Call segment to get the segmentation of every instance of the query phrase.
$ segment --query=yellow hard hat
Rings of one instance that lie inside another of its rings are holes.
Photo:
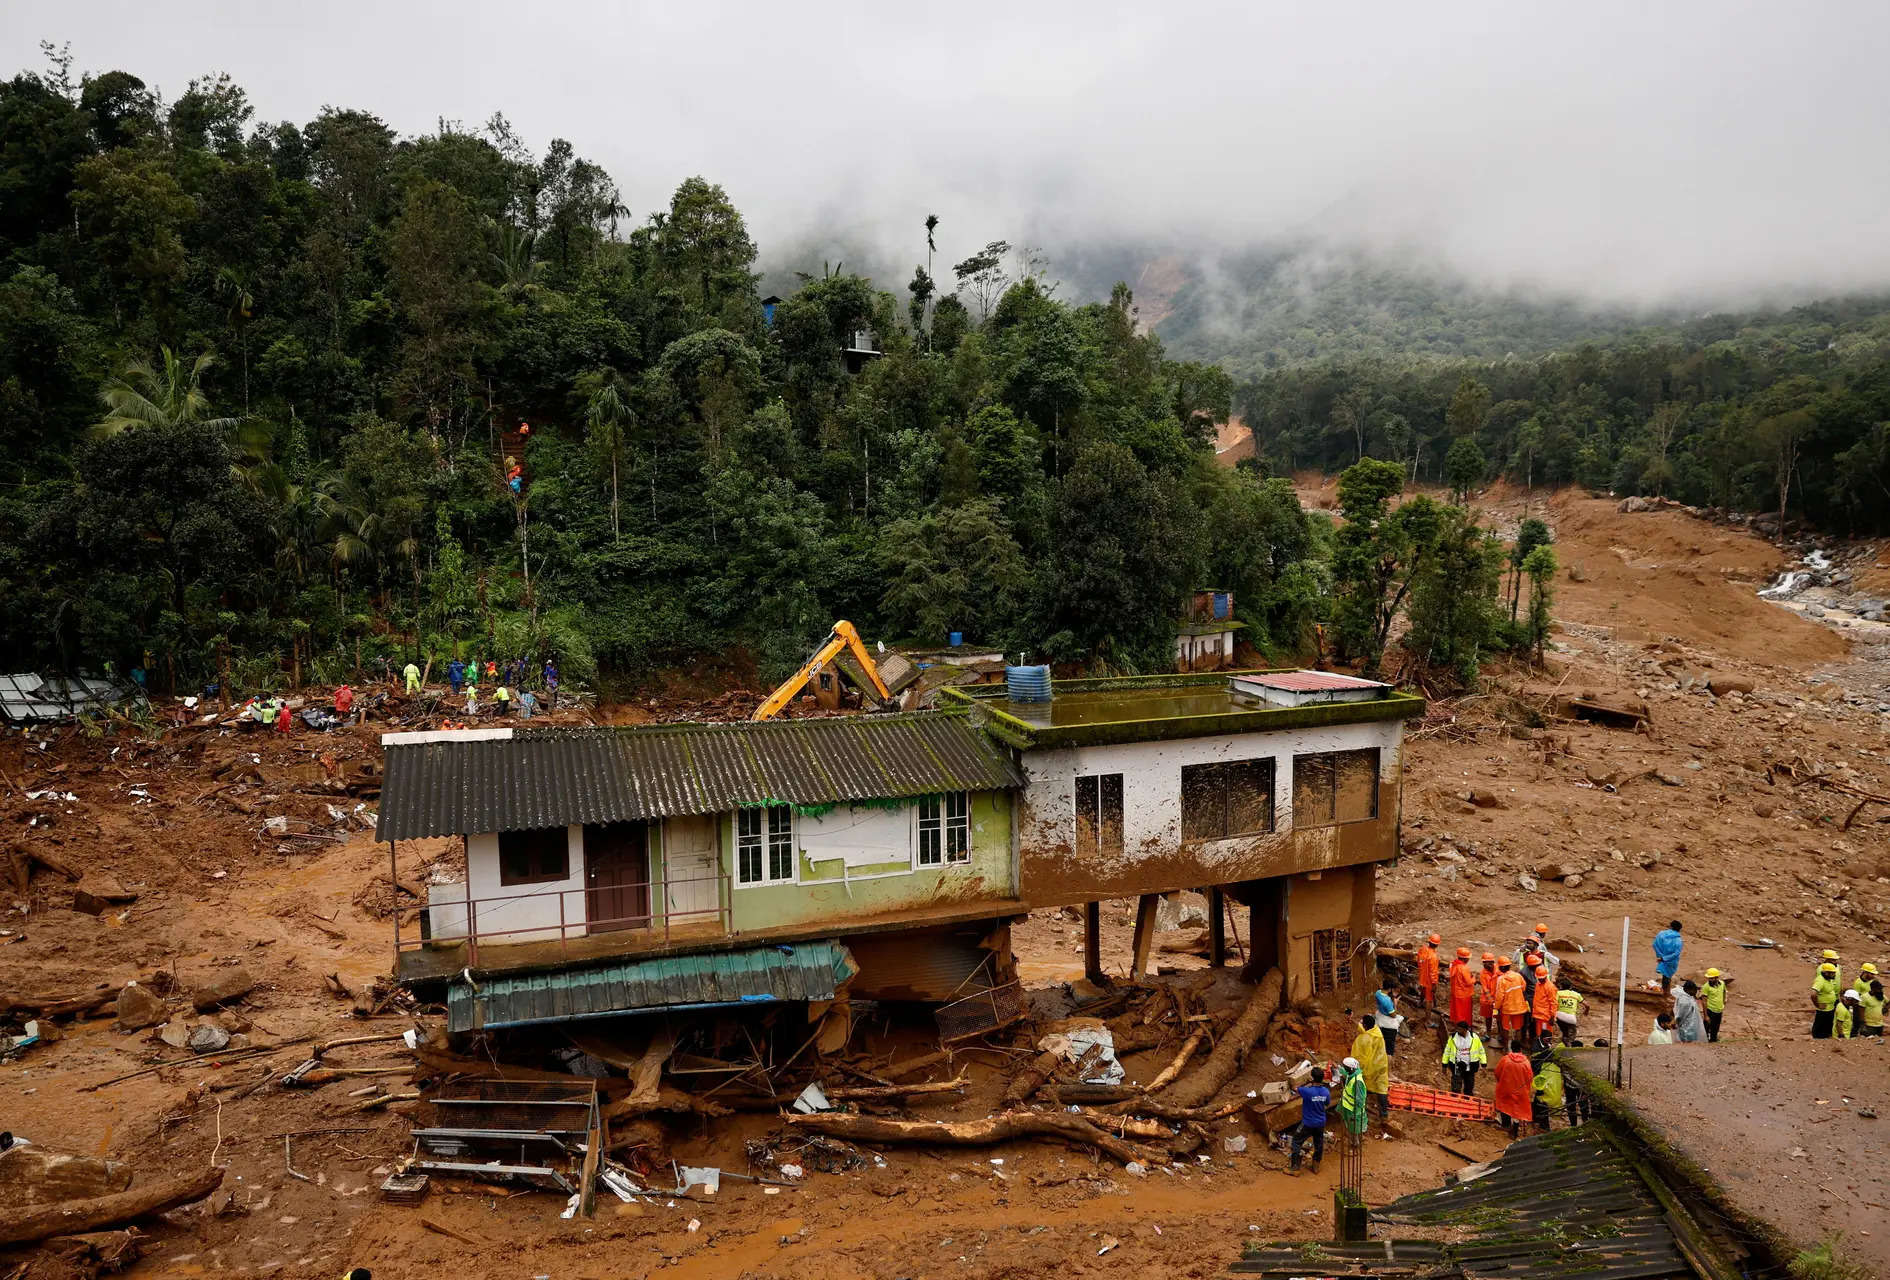
[[[1822,959],[1829,961],[1835,961],[1840,958],[1838,952],[1832,949],[1825,949],[1822,953]]]
[[[1865,962],[1861,967],[1862,972],[1874,975],[1878,973],[1878,969],[1873,962]]]
[[[1704,976],[1710,979],[1720,978],[1720,971],[1716,968],[1708,968],[1705,972]]]
[[[1820,965],[1819,970],[1820,973],[1827,973],[1835,975],[1837,971],[1837,965],[1827,962]]]

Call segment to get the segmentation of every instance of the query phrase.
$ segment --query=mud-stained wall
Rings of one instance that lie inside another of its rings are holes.
[[[472,898],[480,938],[504,944],[559,938],[561,922],[573,932],[580,932],[586,909],[583,826],[567,827],[568,875],[560,881],[509,886],[502,885],[497,833],[475,834],[467,838],[467,883],[431,886],[429,896],[431,933],[434,938],[463,937],[467,931],[466,898]]]
[[[1387,859],[1398,853],[1402,725],[1395,720],[1262,734],[1242,734],[1023,752],[1021,760],[1028,783],[1020,801],[1020,892],[1036,908],[1344,867]],[[1184,844],[1181,839],[1181,769],[1190,764],[1269,758],[1274,759],[1274,831],[1264,835]],[[1378,817],[1366,821],[1296,831],[1293,822],[1293,757],[1301,754],[1374,748],[1379,749]],[[1075,779],[1082,775],[1117,773],[1123,777],[1123,846],[1120,855],[1077,856],[1075,839]]]
[[[1372,864],[1364,864],[1290,876],[1286,883],[1285,900],[1286,924],[1283,951],[1288,999],[1298,999],[1313,996],[1314,934],[1322,930],[1347,929],[1353,952],[1350,958],[1351,983],[1339,989],[1342,995],[1355,997],[1373,989],[1376,975],[1375,963],[1370,954],[1356,948],[1371,935],[1374,927],[1376,869]]]
[[[969,795],[970,859],[965,863],[940,866],[918,866],[917,805],[909,803],[893,809],[843,805],[821,815],[795,817],[795,882],[732,887],[732,927],[739,932],[765,934],[767,930],[818,921],[837,922],[889,912],[1012,899],[1011,796],[1002,792],[976,792]],[[723,821],[724,869],[732,874],[735,842],[733,815]]]

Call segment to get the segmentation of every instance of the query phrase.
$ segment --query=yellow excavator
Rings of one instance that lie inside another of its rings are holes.
[[[876,665],[854,626],[849,621],[839,620],[834,623],[829,635],[797,672],[775,689],[754,713],[751,720],[760,721],[772,718],[800,693],[810,679],[845,649],[851,652],[883,701],[890,701],[892,696],[880,675]]]

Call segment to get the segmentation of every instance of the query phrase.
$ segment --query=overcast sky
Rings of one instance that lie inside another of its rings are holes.
[[[9,69],[39,67],[38,40],[69,41],[80,70],[129,69],[173,99],[193,76],[226,69],[248,89],[260,119],[309,120],[325,103],[371,110],[403,133],[431,131],[441,117],[475,125],[501,110],[535,149],[559,135],[610,170],[640,218],[692,172],[724,184],[764,247],[833,228],[868,228],[906,260],[923,251],[922,217],[938,212],[946,263],[997,236],[1059,248],[1119,239],[1186,254],[1308,238],[1398,252],[1500,284],[1534,284],[1616,301],[1792,296],[1890,285],[1890,4],[1381,4],[887,4],[546,3],[165,2],[0,0],[0,46]]]

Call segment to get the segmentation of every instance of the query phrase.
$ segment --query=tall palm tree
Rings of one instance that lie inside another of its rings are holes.
[[[245,414],[249,411],[249,389],[247,365],[247,331],[256,301],[252,291],[239,273],[233,268],[226,266],[219,271],[216,278],[217,293],[229,300],[228,321],[237,334],[242,363],[243,401]]]
[[[212,417],[209,400],[200,386],[203,373],[214,363],[214,353],[206,351],[187,366],[169,347],[161,347],[158,366],[140,357],[127,362],[122,373],[109,379],[101,389],[101,399],[108,412],[92,429],[95,436],[109,437],[140,426],[166,427],[194,423],[210,430],[234,434],[243,420],[237,417]]]
[[[609,373],[587,401],[585,415],[587,433],[591,446],[609,460],[611,475],[611,515],[614,541],[620,540],[618,489],[619,465],[626,438],[626,430],[633,417],[619,390],[619,380],[614,373]]]

